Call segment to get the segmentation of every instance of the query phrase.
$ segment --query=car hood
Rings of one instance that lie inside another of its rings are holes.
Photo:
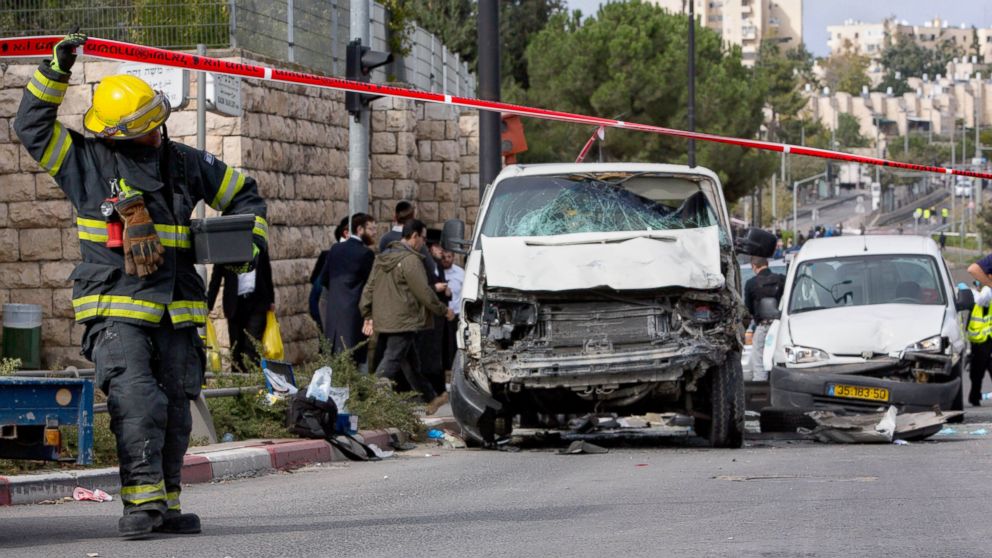
[[[680,287],[696,289],[715,289],[724,286],[725,279],[720,268],[720,230],[716,225],[702,228],[661,231],[594,233],[584,233],[546,237],[482,237],[482,252],[487,284],[491,287],[499,287],[525,291],[562,291],[597,288],[610,288],[616,290],[641,290],[668,287]]]
[[[901,352],[908,346],[927,338],[941,334],[946,308],[941,305],[884,304],[868,306],[852,306],[820,310],[790,315],[788,323],[792,342],[796,345],[824,350],[833,355],[859,356],[868,352],[887,355]]]

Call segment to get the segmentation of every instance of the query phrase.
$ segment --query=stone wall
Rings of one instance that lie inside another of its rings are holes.
[[[309,275],[318,254],[332,244],[334,225],[348,213],[348,116],[343,107],[343,93],[272,82],[244,80],[241,88],[244,113],[240,118],[207,114],[206,149],[214,155],[256,179],[267,202],[276,304],[288,360],[301,363],[316,352],[319,331],[308,315]],[[80,257],[72,208],[54,182],[19,145],[11,127],[23,89],[38,63],[29,61],[3,66],[0,76],[0,301],[41,304],[43,311],[43,367],[88,364],[78,355],[83,329],[72,321],[70,272]],[[473,113],[459,114],[453,107],[419,104],[404,100],[380,99],[373,103],[370,208],[385,232],[398,199],[411,199],[419,206],[419,217],[430,226],[438,226],[448,218],[462,218],[473,226],[478,204],[478,117]],[[116,72],[117,62],[79,60],[59,116],[69,128],[82,131],[82,115],[88,107],[97,81]],[[190,145],[196,145],[195,82],[191,80],[191,102],[181,110],[174,111],[168,122],[169,137]],[[222,345],[227,343],[227,333],[218,302],[213,315]],[[248,54],[227,52],[227,59]]]

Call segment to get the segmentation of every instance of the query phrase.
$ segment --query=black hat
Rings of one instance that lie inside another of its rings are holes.
[[[440,244],[442,235],[442,231],[439,229],[427,228],[426,240],[429,245]]]

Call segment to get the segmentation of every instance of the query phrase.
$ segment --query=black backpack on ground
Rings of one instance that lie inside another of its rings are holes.
[[[288,410],[287,425],[290,432],[304,438],[317,439],[329,439],[334,435],[338,412],[335,402],[330,398],[326,401],[321,401],[311,397],[307,397],[305,392],[301,390],[294,395],[290,401]]]
[[[329,399],[325,402],[306,396],[305,391],[299,391],[291,398],[288,410],[287,425],[290,432],[304,438],[325,440],[342,452],[348,459],[361,461],[380,460],[371,448],[348,434],[340,434],[336,432],[336,426],[338,410],[333,400]]]

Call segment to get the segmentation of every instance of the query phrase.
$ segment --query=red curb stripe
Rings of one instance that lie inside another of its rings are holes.
[[[330,444],[323,440],[302,440],[290,442],[263,446],[269,453],[272,461],[272,467],[278,469],[297,467],[317,462],[328,462],[332,460],[332,456]]]
[[[182,472],[182,482],[188,484],[212,482],[213,478],[213,473],[211,463],[207,457],[200,455],[185,455]]]
[[[0,476],[0,506],[8,506],[12,505],[10,490],[10,485],[9,481],[6,477]]]

